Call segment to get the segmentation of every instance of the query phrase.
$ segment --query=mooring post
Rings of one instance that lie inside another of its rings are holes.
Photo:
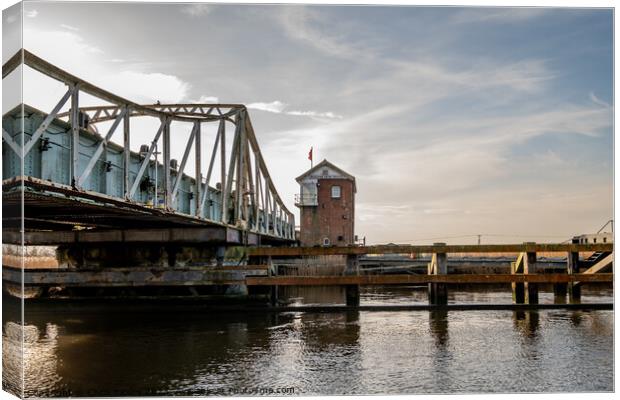
[[[447,286],[445,283],[428,283],[428,289],[429,305],[443,305],[447,304],[447,299],[448,295]],[[428,275],[443,275],[447,274],[447,254],[439,248],[433,253],[431,261],[428,265]],[[433,246],[440,247],[445,246],[447,243],[434,243]]]
[[[526,256],[524,258],[524,274],[536,274],[538,271],[537,255],[536,252],[526,251]],[[538,284],[529,282],[525,282],[526,304],[538,304]],[[526,250],[528,245],[535,245],[535,242],[525,242]]]
[[[345,288],[346,306],[359,306],[360,302],[360,294],[359,285],[346,285]],[[359,262],[358,255],[352,254],[346,256],[346,260],[345,275],[359,275]]]
[[[567,252],[567,274],[574,274],[579,273],[579,252]],[[569,282],[567,287],[569,296],[569,303],[579,303],[581,298],[581,289],[580,285],[576,282]]]
[[[516,304],[525,304],[525,287],[524,283],[518,282],[512,282],[512,292],[513,302]],[[516,261],[511,263],[511,274],[523,274],[524,257],[526,257],[525,253],[520,253]]]

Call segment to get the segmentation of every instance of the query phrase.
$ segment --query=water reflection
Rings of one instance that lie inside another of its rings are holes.
[[[438,349],[445,348],[448,341],[448,312],[444,310],[434,310],[429,312],[429,325],[431,334],[435,340],[435,344]]]
[[[22,324],[13,322],[8,322],[3,325],[3,330],[2,379],[3,389],[17,396],[21,396],[21,389],[23,376],[22,337]]]
[[[32,306],[25,315],[26,394],[30,396],[65,396],[230,395],[246,388],[294,388],[296,394],[363,394],[507,392],[532,391],[613,391],[613,312],[552,310],[515,312],[509,311],[424,311],[388,312],[349,311],[337,313],[284,312],[280,313],[215,313],[179,307],[168,310],[138,309],[132,310],[104,305],[83,308]],[[19,359],[22,330],[18,314],[3,313],[3,375],[5,385],[15,382],[21,368]],[[370,300],[403,303],[418,295],[408,287],[390,292],[379,300],[376,292],[367,297],[362,293],[362,304]],[[297,291],[290,293],[298,304],[306,302],[305,295],[314,303],[325,299],[315,293]],[[326,291],[326,299],[340,304],[344,301],[344,292]],[[454,292],[457,297],[467,299],[467,294]]]
[[[513,314],[513,318],[515,329],[524,337],[532,339],[536,339],[536,335],[538,330],[540,326],[540,320],[538,311],[514,311]]]
[[[452,354],[448,342],[449,337],[448,332],[448,312],[443,310],[429,311],[429,330],[434,340],[433,369],[433,375],[435,376],[434,387],[435,391],[442,393],[446,393],[450,392],[450,387],[452,383],[451,374],[451,368]]]

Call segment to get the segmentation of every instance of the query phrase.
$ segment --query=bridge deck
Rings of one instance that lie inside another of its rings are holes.
[[[161,235],[148,235],[148,230],[164,229],[168,232],[177,232],[175,237],[198,238],[204,241],[216,241],[236,244],[245,243],[252,245],[265,244],[278,244],[287,240],[270,234],[249,232],[244,237],[243,230],[212,221],[203,219],[169,210],[150,207],[140,203],[126,201],[100,193],[83,190],[77,190],[69,186],[30,177],[16,177],[3,181],[3,243],[21,244],[21,236],[18,231],[21,224],[22,184],[23,184],[24,223],[27,230],[25,240],[26,244],[60,244],[80,241],[75,235],[91,236],[91,241],[109,242],[111,238],[125,238],[125,234],[111,235],[110,230],[122,231],[133,230],[141,231],[135,237],[160,241]],[[84,231],[73,231],[76,225],[91,229]],[[189,229],[189,233],[184,233],[182,229]],[[171,236],[166,241],[175,241]],[[197,233],[198,228],[203,233]],[[107,230],[102,234],[101,229]]]

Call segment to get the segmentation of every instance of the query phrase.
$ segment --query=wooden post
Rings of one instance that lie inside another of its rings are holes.
[[[346,285],[345,288],[346,306],[360,306],[360,294],[359,285]],[[357,255],[346,255],[346,262],[345,275],[359,275],[359,261]]]
[[[579,252],[567,252],[567,273],[572,274],[579,273]],[[568,289],[569,301],[571,303],[579,303],[581,298],[581,288],[579,283],[573,282],[569,282],[567,289]]]
[[[524,259],[524,274],[534,274],[538,272],[537,256],[536,252],[530,252],[528,251]],[[534,283],[526,282],[525,284],[526,304],[538,304],[539,297],[538,296],[538,284]]]
[[[554,299],[554,304],[565,304],[566,302],[568,284],[566,283],[555,283],[554,285],[553,283]]]
[[[512,282],[512,291],[513,303],[518,304],[525,304],[525,287],[524,283]],[[523,266],[525,255],[525,253],[520,253],[520,254],[515,262],[511,262],[511,274],[523,274]]]
[[[428,286],[429,304],[434,305],[443,305],[447,304],[447,284],[430,283]],[[431,263],[428,264],[428,274],[431,275],[447,274],[447,254],[444,252],[435,252],[432,257]],[[434,243],[434,246],[445,246],[445,243]]]

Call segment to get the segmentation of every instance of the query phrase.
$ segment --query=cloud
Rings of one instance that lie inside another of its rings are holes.
[[[601,100],[592,92],[590,92],[589,94],[590,100],[596,104],[597,104],[606,108],[611,108],[611,105]]]
[[[343,117],[332,112],[301,111],[297,110],[285,111],[288,105],[278,100],[270,102],[257,102],[246,104],[247,109],[253,109],[278,114],[282,114],[294,116],[303,116],[315,118],[342,119]]]
[[[307,116],[317,118],[340,119],[344,118],[343,117],[342,115],[337,115],[332,112],[325,112],[305,111],[290,111],[286,112],[287,115],[300,116]]]
[[[35,9],[33,9],[25,12],[25,16],[29,18],[36,18],[38,14],[38,11]]]
[[[215,96],[211,96],[201,95],[198,100],[193,100],[189,102],[200,104],[216,104],[220,103],[220,102],[219,98]]]
[[[268,103],[264,102],[257,102],[246,104],[247,109],[254,109],[274,113],[282,113],[286,107],[286,105],[280,101],[276,100]]]
[[[112,92],[137,102],[152,103],[159,101],[163,103],[176,103],[180,102],[187,97],[190,85],[175,76],[161,73],[150,73],[126,70],[116,74],[111,74],[102,79],[102,86]]]
[[[73,31],[79,31],[79,28],[74,27],[66,24],[61,24],[60,26],[63,28]]]
[[[209,14],[212,10],[212,6],[207,4],[192,4],[182,8],[182,12],[189,15],[193,17],[205,16]]]
[[[514,7],[507,7],[503,8],[499,7],[488,7],[473,8],[473,7],[456,13],[448,20],[456,24],[489,23],[517,23],[527,21],[544,16],[549,11],[541,7],[522,7],[518,8]]]
[[[190,89],[190,85],[175,75],[141,69],[131,69],[131,64],[123,69],[106,67],[105,59],[99,58],[105,52],[95,45],[85,41],[78,33],[71,31],[42,31],[34,29],[26,29],[24,36],[24,47],[35,54],[63,69],[79,77],[83,78],[104,89],[138,103],[153,103],[157,101],[173,103],[186,100]],[[46,85],[45,80],[29,74],[29,81],[24,83],[25,89],[35,91],[28,98],[30,102],[39,103],[43,109],[50,109],[58,97],[49,92],[49,97],[43,96],[44,90],[36,90],[36,85]],[[75,54],[75,57],[60,57],[57,51],[60,42],[65,52]],[[108,60],[109,62],[122,63],[122,58]]]
[[[344,40],[346,35],[341,33],[336,35],[329,33],[330,28],[337,26],[342,30],[346,26],[344,21],[338,21],[337,24],[330,24],[326,15],[304,6],[291,6],[289,7],[282,7],[279,13],[275,14],[275,18],[290,39],[301,42],[312,47],[321,52],[331,56],[347,58],[355,57],[362,58],[368,58],[373,57],[373,54],[369,54],[368,49],[361,51],[351,44]],[[357,35],[361,34],[365,30],[358,30]]]

